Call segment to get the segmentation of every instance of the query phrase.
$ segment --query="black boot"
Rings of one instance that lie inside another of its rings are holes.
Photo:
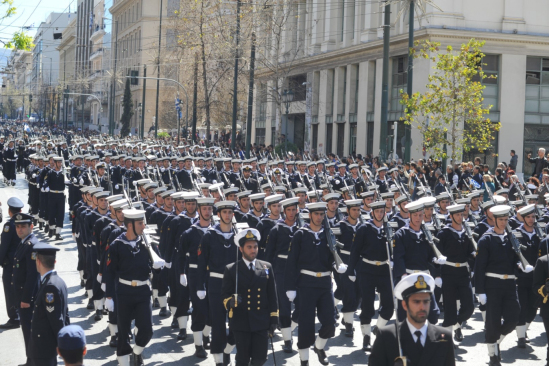
[[[44,228],[44,232],[47,233],[49,230],[49,224],[45,224]]]
[[[44,226],[44,223],[43,222],[39,222],[39,230],[42,230]]]
[[[497,356],[499,361],[501,361],[501,357],[502,359],[501,354],[500,347],[499,343],[496,345],[497,349]]]
[[[177,337],[178,340],[186,340],[187,338],[187,334],[186,329],[180,329],[180,331]]]
[[[174,317],[172,321],[171,326],[172,329],[176,329],[179,328],[178,322],[176,318]]]
[[[223,365],[225,366],[229,366],[231,363],[231,359],[230,354],[224,353],[223,354]]]
[[[526,338],[519,338],[518,341],[518,348],[526,348]]]
[[[81,287],[85,287],[85,281],[83,278],[80,283],[80,285]]]
[[[454,332],[454,339],[456,342],[460,342],[463,341],[464,337],[462,333],[461,328],[457,328]]]
[[[89,310],[93,310],[95,308],[94,305],[93,301],[94,300],[90,299],[89,298],[88,303],[86,308]]]
[[[144,363],[143,359],[142,354],[136,355],[134,352],[132,355],[134,361],[133,366],[140,366],[144,365]]]
[[[329,362],[326,355],[325,351],[322,349],[320,350],[316,348],[316,345],[314,348],[314,352],[317,354],[319,362],[323,365],[329,365]]]
[[[345,336],[348,337],[352,338],[354,335],[354,329],[352,323],[345,323]]]
[[[118,343],[117,335],[114,335],[113,337],[112,335],[109,343],[109,346],[113,348],[116,348]]]
[[[159,316],[163,317],[167,317],[171,316],[171,311],[168,310],[167,307],[163,307],[160,309]]]
[[[303,361],[302,359],[301,362],[301,366],[309,366],[309,364],[308,360]]]
[[[103,317],[102,310],[98,309],[100,310],[96,310],[96,314],[95,315],[94,320],[97,321],[101,320]]]
[[[158,298],[155,298],[153,304],[153,308],[157,308],[161,306],[159,306]]]
[[[289,341],[284,341],[284,346],[282,348],[285,353],[293,353],[292,344],[293,343],[292,340],[287,340]]]
[[[60,234],[56,234],[56,239],[54,240],[59,241],[63,240],[62,239],[61,235]]]
[[[104,307],[103,306],[102,313],[104,315],[108,315],[108,310]]]
[[[203,346],[196,346],[195,344],[195,351],[194,355],[195,357],[204,359],[207,358],[207,353]]]
[[[50,229],[48,234],[48,238],[52,238],[55,232],[55,231],[54,229]]]
[[[371,350],[370,341],[370,335],[364,335],[363,340],[363,348],[362,346],[363,351],[367,351]]]
[[[498,356],[492,356],[490,357],[489,366],[501,366],[501,364],[498,358]]]
[[[208,336],[203,336],[203,345],[206,350],[209,350],[210,348],[210,337]]]

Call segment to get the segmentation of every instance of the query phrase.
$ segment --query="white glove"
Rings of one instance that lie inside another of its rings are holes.
[[[158,269],[162,268],[165,264],[165,261],[162,259],[157,259],[159,260],[155,260],[153,264],[153,269]]]
[[[74,235],[76,236],[74,237],[79,238],[80,234],[81,233],[78,233]]]
[[[78,182],[76,178],[73,178],[73,183],[76,184]]]
[[[102,281],[102,275],[101,274],[97,274],[97,282],[101,283]]]
[[[217,182],[218,181],[214,180],[213,179],[212,184],[216,184]]]
[[[336,270],[337,272],[341,274],[346,272],[348,267],[346,264],[343,263],[342,262]]]
[[[394,267],[394,262],[393,261],[389,261],[390,267],[392,270]]]
[[[297,294],[296,291],[286,291],[286,294],[288,298],[291,302],[293,302]]]
[[[41,192],[45,192],[45,189],[43,188],[41,188]]]
[[[340,184],[340,181],[336,179],[335,182],[335,184]]]
[[[102,283],[101,286],[101,290],[104,292],[106,292],[106,283]]]
[[[187,278],[185,274],[181,274],[180,277],[180,284],[185,287],[187,287]]]
[[[137,186],[137,181],[133,181],[133,186]]]
[[[49,192],[50,191],[49,187],[46,187],[45,190],[45,192]]]
[[[351,281],[354,282],[356,281],[356,276],[348,276]]]
[[[206,296],[206,291],[200,290],[198,291],[197,292],[197,297],[201,300],[203,300]]]
[[[443,256],[442,256],[438,258],[437,259],[436,257],[434,262],[440,265],[442,265],[446,263],[446,261],[447,257]]]
[[[75,233],[72,233],[73,240],[76,240],[76,237]]]
[[[171,268],[172,264],[168,262],[166,262],[164,266],[169,269]]]
[[[435,285],[440,288],[441,286],[442,288],[442,282],[443,282],[441,278],[440,277],[436,277],[435,280]]]
[[[36,174],[33,173],[32,176],[32,178],[36,178]]]
[[[479,294],[478,296],[479,300],[482,305],[485,305],[487,301],[487,298],[486,294]]]
[[[165,170],[164,166],[163,168],[162,166],[160,169],[161,172],[164,172]]]
[[[80,177],[79,184],[82,185],[84,184],[84,180],[81,178]]]
[[[519,263],[519,268],[525,273],[529,273],[533,271],[533,267],[531,265],[527,265],[525,269],[522,264],[523,263]]]
[[[115,186],[116,191],[117,190],[119,189],[119,185],[117,183]]]
[[[105,301],[105,308],[110,312],[114,312],[114,302],[112,298],[106,298]]]
[[[471,272],[471,276],[470,274],[471,278],[474,277],[474,272]]]

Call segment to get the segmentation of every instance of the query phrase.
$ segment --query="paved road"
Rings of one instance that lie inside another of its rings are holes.
[[[116,366],[115,349],[109,347],[107,342],[109,335],[106,318],[98,322],[93,321],[93,312],[85,308],[87,301],[84,290],[79,286],[79,277],[76,269],[77,255],[76,244],[72,239],[70,232],[70,224],[66,218],[64,231],[62,232],[63,242],[53,242],[61,248],[57,260],[57,271],[67,284],[69,292],[69,308],[72,323],[81,325],[85,330],[88,344],[88,353],[85,364],[89,366],[100,365]],[[200,360],[193,357],[194,348],[189,324],[188,328],[189,338],[185,341],[176,341],[177,331],[170,328],[171,319],[158,318],[158,309],[153,309],[154,333],[153,339],[144,352],[146,365],[214,365],[213,359]],[[502,364],[535,365],[545,365],[547,338],[539,315],[528,332],[532,342],[524,349],[517,349],[516,344],[516,336],[513,332],[502,342]],[[331,363],[337,365],[367,365],[369,356],[361,350],[362,341],[358,317],[355,317],[355,336],[352,340],[344,336],[343,329],[337,329],[335,338],[328,341],[327,352]],[[482,320],[478,308],[464,331],[465,339],[455,353],[458,364],[482,365],[487,364],[488,358],[486,345],[482,343],[484,339]],[[25,362],[23,341],[21,330],[0,331],[0,365],[17,365]],[[0,184],[0,198],[6,221],[7,213],[7,200],[14,195],[27,203],[27,185],[19,174],[16,187],[5,187]],[[300,365],[297,351],[290,355],[282,352],[281,347],[283,343],[279,333],[275,338],[274,348],[277,365]],[[4,323],[7,319],[3,298],[0,302],[0,322]],[[321,365],[311,350],[311,366]],[[270,351],[267,365],[273,365],[273,357]],[[47,240],[41,232],[38,238]],[[294,348],[297,340],[294,336]]]

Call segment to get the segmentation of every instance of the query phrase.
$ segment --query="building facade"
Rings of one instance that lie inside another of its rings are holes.
[[[321,154],[331,152],[345,156],[351,153],[378,155],[380,142],[382,77],[382,32],[384,9],[374,2],[320,0],[294,4],[291,10],[295,24],[286,26],[283,47],[295,49],[290,72],[282,78],[265,70],[258,70],[258,81],[255,88],[253,141],[267,145],[282,142],[276,140],[277,131],[301,148],[308,148]],[[498,77],[485,81],[485,104],[493,105],[489,118],[502,124],[492,149],[483,153],[475,152],[463,156],[463,161],[478,156],[491,165],[498,161],[509,161],[509,150],[514,148],[519,156],[518,170],[527,173],[532,169],[529,163],[524,164],[523,159],[528,152],[549,144],[549,25],[545,15],[549,13],[549,3],[538,1],[514,0],[494,0],[482,2],[470,0],[436,0],[443,13],[428,5],[426,15],[415,18],[415,40],[426,39],[457,47],[473,38],[487,41],[482,51],[486,54],[484,72]],[[398,91],[407,89],[408,24],[406,15],[396,20],[399,9],[394,6],[391,12],[391,32],[389,74],[389,134],[394,136],[396,127],[396,154],[403,157],[404,125],[399,121],[403,111]],[[413,92],[423,92],[433,66],[429,60],[415,59],[414,64]],[[280,95],[285,90],[293,90],[294,99],[287,107],[264,92],[273,88],[275,75],[279,78]],[[422,149],[422,135],[413,127],[411,153],[416,160],[424,156]]]

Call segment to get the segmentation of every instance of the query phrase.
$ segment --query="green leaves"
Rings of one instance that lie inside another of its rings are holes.
[[[482,69],[482,59],[485,55],[480,51],[485,42],[471,39],[467,44],[463,44],[458,51],[449,46],[445,48],[445,52],[439,52],[440,43],[431,41],[415,42],[414,56],[432,60],[435,64],[433,72],[429,75],[425,93],[415,93],[411,97],[401,91],[401,103],[405,105],[405,115],[402,119],[406,124],[413,125],[420,130],[423,135],[423,146],[435,158],[440,159],[451,158],[457,161],[461,156],[461,152],[476,148],[482,151],[491,147],[494,133],[500,129],[500,123],[494,123],[485,117],[493,106],[483,107],[483,91],[486,87],[479,81],[494,77],[485,75]],[[448,156],[447,147],[451,152]]]

